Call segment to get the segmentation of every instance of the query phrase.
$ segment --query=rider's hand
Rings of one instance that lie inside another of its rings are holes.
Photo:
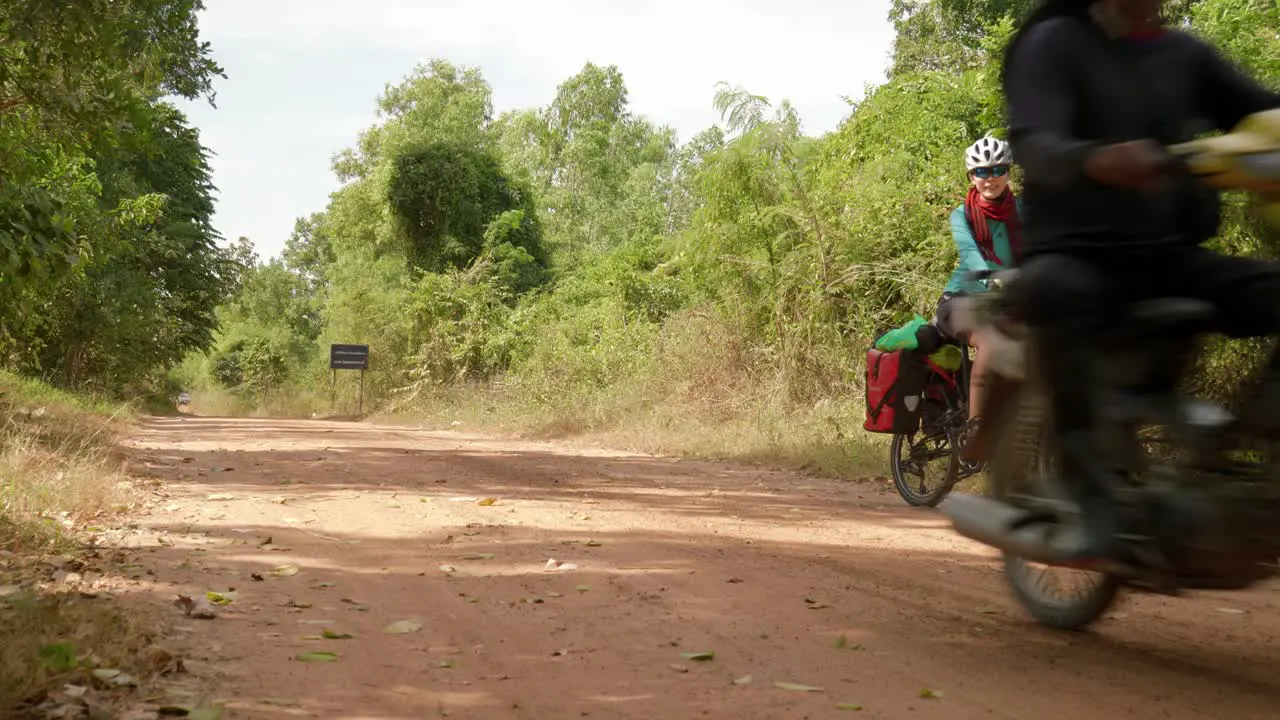
[[[1104,185],[1133,188],[1151,189],[1159,185],[1167,170],[1168,158],[1161,145],[1151,140],[1144,139],[1099,147],[1090,152],[1085,161],[1085,172],[1090,178]]]

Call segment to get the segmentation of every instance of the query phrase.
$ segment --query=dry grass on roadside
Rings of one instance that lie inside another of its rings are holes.
[[[55,548],[66,530],[126,509],[130,499],[130,487],[123,473],[122,463],[111,456],[116,432],[111,418],[92,419],[65,414],[48,413],[38,418],[24,418],[9,412],[0,421],[0,546],[15,552],[41,552]]]
[[[734,419],[706,419],[677,404],[636,404],[628,411],[612,405],[616,398],[603,407],[589,402],[565,403],[553,407],[531,408],[518,399],[482,387],[444,389],[432,398],[395,413],[375,415],[371,420],[393,424],[418,424],[435,429],[490,432],[521,438],[552,439],[595,444],[623,450],[678,456],[749,462],[851,480],[883,475],[888,473],[888,451],[885,439],[862,432],[860,422],[849,421],[857,409],[824,407],[788,411],[766,406]]]
[[[693,316],[669,324],[646,361],[634,363],[634,371],[605,388],[581,385],[571,373],[510,377],[503,384],[442,387],[394,412],[374,417],[391,423],[419,421],[433,427],[495,431],[516,436],[581,440],[634,451],[754,462],[849,479],[861,479],[888,473],[887,438],[863,432],[864,401],[860,385],[860,361],[834,357],[793,367],[778,367],[774,360],[744,347],[736,331],[720,318]]]
[[[124,688],[112,688],[113,680],[95,676],[93,671],[118,671],[136,677],[145,672],[143,651],[152,643],[148,631],[107,596],[93,597],[60,586],[52,576],[59,564],[48,562],[51,556],[63,556],[61,563],[79,554],[77,535],[92,524],[103,524],[132,504],[134,492],[124,473],[123,461],[115,455],[116,442],[128,419],[128,410],[69,395],[32,381],[0,373],[0,693],[0,718],[39,716],[50,708],[32,709],[44,700],[58,707],[81,707],[101,702],[104,709]],[[66,695],[65,686],[70,683],[81,693],[80,698]]]

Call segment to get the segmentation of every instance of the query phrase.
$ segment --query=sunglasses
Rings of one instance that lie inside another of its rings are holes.
[[[1008,174],[1010,170],[1009,165],[1000,165],[992,167],[983,167],[975,168],[972,172],[973,176],[983,179],[989,179],[992,177],[1002,177]]]

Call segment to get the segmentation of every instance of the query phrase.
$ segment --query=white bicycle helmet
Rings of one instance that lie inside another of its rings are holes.
[[[1008,143],[995,137],[988,135],[981,138],[969,147],[965,152],[965,158],[967,170],[971,170],[981,167],[989,167],[999,165],[1011,165],[1013,160],[1011,149]]]

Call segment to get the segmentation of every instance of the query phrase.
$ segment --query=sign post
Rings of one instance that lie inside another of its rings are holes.
[[[359,414],[363,415],[363,394],[364,376],[369,364],[369,346],[352,344],[331,344],[330,355],[330,367],[332,372],[331,389],[331,410],[336,398],[336,372],[340,369],[356,369],[360,370],[359,393]]]

